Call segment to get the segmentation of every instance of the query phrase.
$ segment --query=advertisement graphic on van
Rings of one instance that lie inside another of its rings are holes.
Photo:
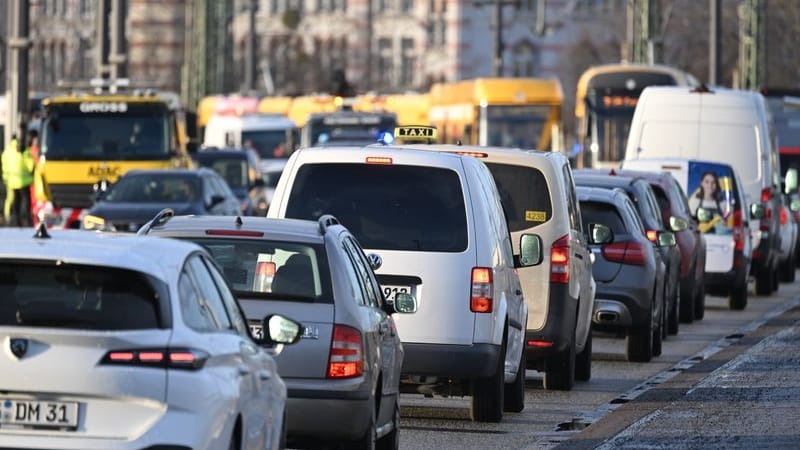
[[[738,194],[735,190],[732,170],[728,166],[704,162],[690,162],[688,169],[688,188],[689,196],[688,201],[690,210],[693,216],[697,217],[698,208],[702,208],[710,214],[710,220],[702,221],[699,226],[702,232],[723,235],[733,234],[733,212],[736,206],[736,199]]]

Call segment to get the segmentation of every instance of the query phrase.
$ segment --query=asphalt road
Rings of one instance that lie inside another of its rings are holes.
[[[500,424],[475,423],[469,420],[469,398],[426,398],[422,396],[403,394],[401,398],[401,449],[550,449],[573,437],[564,447],[579,443],[581,436],[592,434],[587,426],[601,420],[608,421],[617,416],[623,417],[615,423],[615,433],[621,433],[617,445],[633,442],[628,448],[648,447],[648,441],[625,441],[641,431],[633,426],[647,427],[640,415],[625,416],[616,410],[636,399],[681,374],[690,372],[732,346],[747,344],[749,336],[771,319],[800,304],[800,282],[793,284],[782,284],[778,292],[769,297],[757,297],[751,293],[749,305],[745,311],[730,311],[725,298],[707,297],[705,318],[692,324],[681,324],[679,334],[665,341],[662,355],[647,363],[630,363],[624,360],[624,344],[622,339],[594,335],[592,377],[589,382],[577,383],[572,392],[544,391],[540,373],[528,370],[526,378],[526,408],[519,414],[506,413]],[[673,420],[670,431],[692,433],[692,419]],[[589,448],[602,441],[588,440]],[[765,371],[763,377],[771,377],[772,371]],[[701,383],[704,379],[694,379],[692,383]],[[719,383],[711,378],[706,383]],[[715,414],[710,406],[707,414]]]

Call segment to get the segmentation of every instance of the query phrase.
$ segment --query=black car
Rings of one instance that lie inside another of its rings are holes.
[[[228,149],[208,148],[196,153],[193,157],[198,166],[210,168],[221,175],[239,200],[240,204],[240,214],[262,216],[266,216],[268,205],[268,198],[264,181],[261,176],[259,159],[255,151],[246,149]]]
[[[662,290],[664,285],[665,269],[657,250],[646,237],[646,231],[633,204],[622,189],[580,187],[576,189],[580,205],[582,220],[594,258],[592,271],[596,284],[595,306],[592,318],[594,330],[623,333],[626,337],[626,356],[629,361],[646,362],[661,354],[663,321]],[[668,244],[669,234],[660,233],[658,245]]]
[[[181,169],[133,170],[128,172],[106,191],[99,193],[97,201],[84,218],[82,222],[82,229],[129,232],[135,232],[144,224],[150,220],[160,211],[170,207],[176,215],[238,215],[240,211],[238,200],[222,178],[214,171],[202,168],[197,170]]]

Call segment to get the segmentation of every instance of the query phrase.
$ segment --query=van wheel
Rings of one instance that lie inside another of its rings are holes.
[[[779,287],[779,275],[780,265],[776,265],[772,271],[770,272],[772,276],[772,292],[770,293],[778,291]]]
[[[498,359],[494,374],[486,378],[480,378],[474,381],[471,405],[471,419],[478,422],[500,422],[502,418],[504,407],[503,403],[504,399],[504,372],[506,348],[506,343],[504,339]]]
[[[767,296],[771,294],[772,290],[772,280],[773,276],[771,271],[767,268],[759,267],[756,272],[756,294],[760,296]]]
[[[576,357],[575,374],[575,379],[579,381],[589,381],[591,377],[592,340],[592,332],[590,328],[584,348]]]
[[[652,359],[653,353],[653,340],[654,334],[652,317],[651,317],[646,326],[642,327],[632,328],[626,337],[626,356],[629,362],[648,362]],[[650,315],[652,315],[652,305]]]
[[[657,328],[653,330],[653,337],[652,346],[653,344],[652,355],[654,357],[662,355],[663,341],[663,336],[662,332],[663,320],[660,320]]]
[[[747,282],[747,278],[745,275],[742,280],[736,283],[736,285],[731,290],[729,298],[729,306],[731,310],[743,310],[746,308],[748,301]]]
[[[701,320],[704,318],[705,306],[705,281],[703,281],[701,285],[703,287],[698,291],[697,296],[694,301],[694,307],[695,311],[694,312],[695,320]]]
[[[563,352],[545,359],[544,386],[545,390],[570,390],[574,387],[575,377],[576,355],[574,342],[570,341],[567,345],[567,350]]]
[[[524,410],[526,365],[527,363],[525,347],[523,346],[521,353],[520,361],[515,380],[511,383],[504,386],[504,411],[509,412],[518,413]]]
[[[786,262],[780,265],[780,281],[787,282],[791,282],[795,281],[795,258],[793,253]]]

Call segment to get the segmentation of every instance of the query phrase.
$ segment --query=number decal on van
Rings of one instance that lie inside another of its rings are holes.
[[[546,211],[535,211],[525,210],[525,220],[529,222],[546,222]]]

